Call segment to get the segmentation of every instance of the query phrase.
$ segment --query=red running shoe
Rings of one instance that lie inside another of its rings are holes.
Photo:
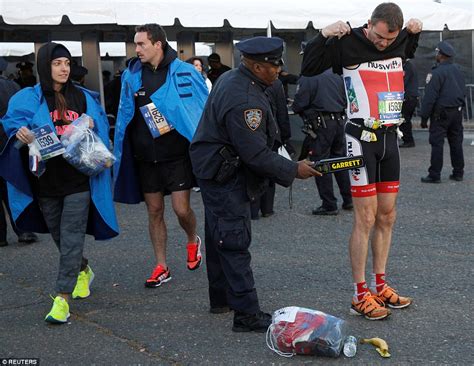
[[[199,268],[201,264],[202,260],[201,247],[201,240],[199,236],[195,236],[197,237],[197,242],[195,243],[188,243],[187,246],[187,268],[190,270],[195,270]]]
[[[145,287],[152,288],[154,288],[158,287],[163,283],[168,282],[172,278],[168,267],[166,270],[160,264],[155,267],[151,276],[147,279],[145,283]]]

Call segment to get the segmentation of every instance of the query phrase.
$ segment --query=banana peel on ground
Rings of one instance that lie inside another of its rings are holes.
[[[386,358],[391,357],[389,350],[388,345],[386,341],[380,338],[368,338],[364,339],[360,339],[360,343],[363,344],[367,343],[376,346],[376,350],[382,357]]]

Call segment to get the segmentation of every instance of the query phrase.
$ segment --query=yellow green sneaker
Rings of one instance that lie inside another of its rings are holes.
[[[46,315],[45,320],[50,323],[60,324],[61,323],[66,323],[69,317],[70,317],[69,308],[68,302],[64,298],[60,296],[56,296],[55,298],[52,297],[53,301],[53,305],[51,311]]]
[[[88,266],[84,271],[80,271],[76,285],[72,293],[73,299],[83,298],[87,298],[90,294],[90,286],[95,276],[91,268]]]

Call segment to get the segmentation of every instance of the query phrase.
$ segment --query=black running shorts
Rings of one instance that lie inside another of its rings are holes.
[[[152,162],[136,161],[141,189],[143,193],[154,193],[161,192],[165,195],[169,195],[171,192],[188,190],[197,185],[192,171],[192,167],[189,158],[185,158],[179,160],[160,162]]]
[[[379,193],[395,193],[399,191],[400,168],[400,160],[398,142],[398,137],[395,129],[388,130],[383,127],[375,131],[377,141],[371,142],[360,141],[363,128],[348,121],[345,127],[347,154],[348,156],[363,155],[365,163],[365,167],[356,169],[350,171],[351,191],[353,197],[360,197],[373,196]]]

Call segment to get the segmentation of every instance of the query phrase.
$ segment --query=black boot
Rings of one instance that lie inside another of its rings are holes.
[[[235,332],[249,332],[253,331],[255,332],[262,333],[266,332],[268,328],[272,321],[272,318],[270,314],[261,311],[256,314],[248,314],[236,311],[235,310],[232,330]]]
[[[421,182],[426,183],[441,183],[441,180],[439,178],[435,178],[429,175],[425,177],[423,177],[421,178]]]

